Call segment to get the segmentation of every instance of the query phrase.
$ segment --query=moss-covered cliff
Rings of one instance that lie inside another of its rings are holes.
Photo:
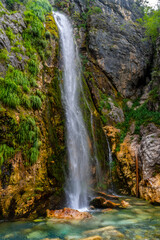
[[[0,200],[1,218],[15,218],[41,215],[45,214],[45,210],[52,204],[56,206],[60,204],[63,194],[64,175],[63,170],[65,163],[64,128],[64,121],[59,84],[61,77],[61,73],[58,66],[59,42],[58,30],[51,12],[52,9],[48,1],[26,1],[25,5],[21,2],[17,1],[16,5],[11,1],[5,1],[8,11],[1,3],[0,10],[0,25],[1,29],[0,46],[0,68],[1,70],[0,109]],[[16,7],[18,8],[16,12],[11,11]]]

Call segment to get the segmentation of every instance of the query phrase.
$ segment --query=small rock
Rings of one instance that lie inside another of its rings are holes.
[[[122,199],[120,207],[121,206],[123,208],[131,207],[129,206],[131,205],[127,202],[123,200]]]
[[[103,197],[95,197],[95,198],[91,200],[90,204],[96,208],[103,208],[103,203],[107,200]]]
[[[44,238],[46,239],[41,239],[44,240],[62,240],[59,238]]]
[[[92,237],[82,238],[79,240],[102,240],[102,237],[98,236],[90,236]]]
[[[114,209],[110,208],[106,208],[108,209],[103,209],[102,211],[103,213],[112,211]]]
[[[111,231],[116,229],[112,226],[106,226],[108,227],[98,228],[100,229],[88,230],[83,232],[84,235],[89,235],[98,234],[96,233],[100,234],[104,232],[105,231]]]

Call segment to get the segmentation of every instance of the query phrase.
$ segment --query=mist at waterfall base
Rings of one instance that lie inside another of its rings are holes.
[[[66,181],[66,194],[67,202],[69,207],[75,209],[87,209],[88,205],[88,184],[90,179],[89,166],[90,157],[89,154],[89,149],[87,139],[87,133],[83,119],[82,113],[79,105],[79,97],[81,86],[81,67],[77,48],[74,41],[72,27],[68,19],[64,14],[57,12],[53,12],[54,17],[59,30],[60,38],[60,43],[62,56],[63,68],[63,84],[61,87],[61,91],[62,99],[65,111],[66,120],[66,140],[68,156],[69,171]]]

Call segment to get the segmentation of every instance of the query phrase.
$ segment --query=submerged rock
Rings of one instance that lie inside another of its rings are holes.
[[[87,218],[91,218],[93,216],[90,213],[86,212],[80,212],[77,210],[69,208],[63,208],[65,209],[55,210],[47,210],[47,217],[50,218],[56,218],[65,219],[72,220],[70,219],[77,220],[82,220]]]
[[[99,234],[103,236],[101,237],[110,237],[108,236],[112,237],[115,237],[120,238],[125,236],[120,232],[115,229],[116,228],[112,226],[108,226],[106,227],[105,227],[97,229],[86,231],[82,233],[85,235]]]
[[[103,238],[99,236],[90,236],[92,237],[82,238],[79,240],[101,240]]]
[[[131,205],[127,202],[123,200],[121,202],[121,206],[122,208],[126,208],[130,206]]]

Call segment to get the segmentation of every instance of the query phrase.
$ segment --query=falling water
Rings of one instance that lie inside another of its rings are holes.
[[[114,194],[114,189],[112,175],[112,168],[113,162],[112,153],[108,139],[106,137],[108,148],[109,155],[108,153],[109,159],[109,170],[110,184],[108,191],[112,194]]]
[[[72,27],[67,17],[63,14],[58,12],[54,12],[53,14],[59,30],[61,47],[63,62],[63,66],[64,70],[63,75],[64,80],[62,88],[62,97],[64,105],[66,117],[67,143],[69,170],[66,186],[66,195],[68,204],[70,208],[77,209],[88,208],[88,184],[90,176],[89,171],[89,150],[87,138],[87,134],[80,107],[79,100],[79,92],[81,84],[81,68],[77,48],[74,41]]]

